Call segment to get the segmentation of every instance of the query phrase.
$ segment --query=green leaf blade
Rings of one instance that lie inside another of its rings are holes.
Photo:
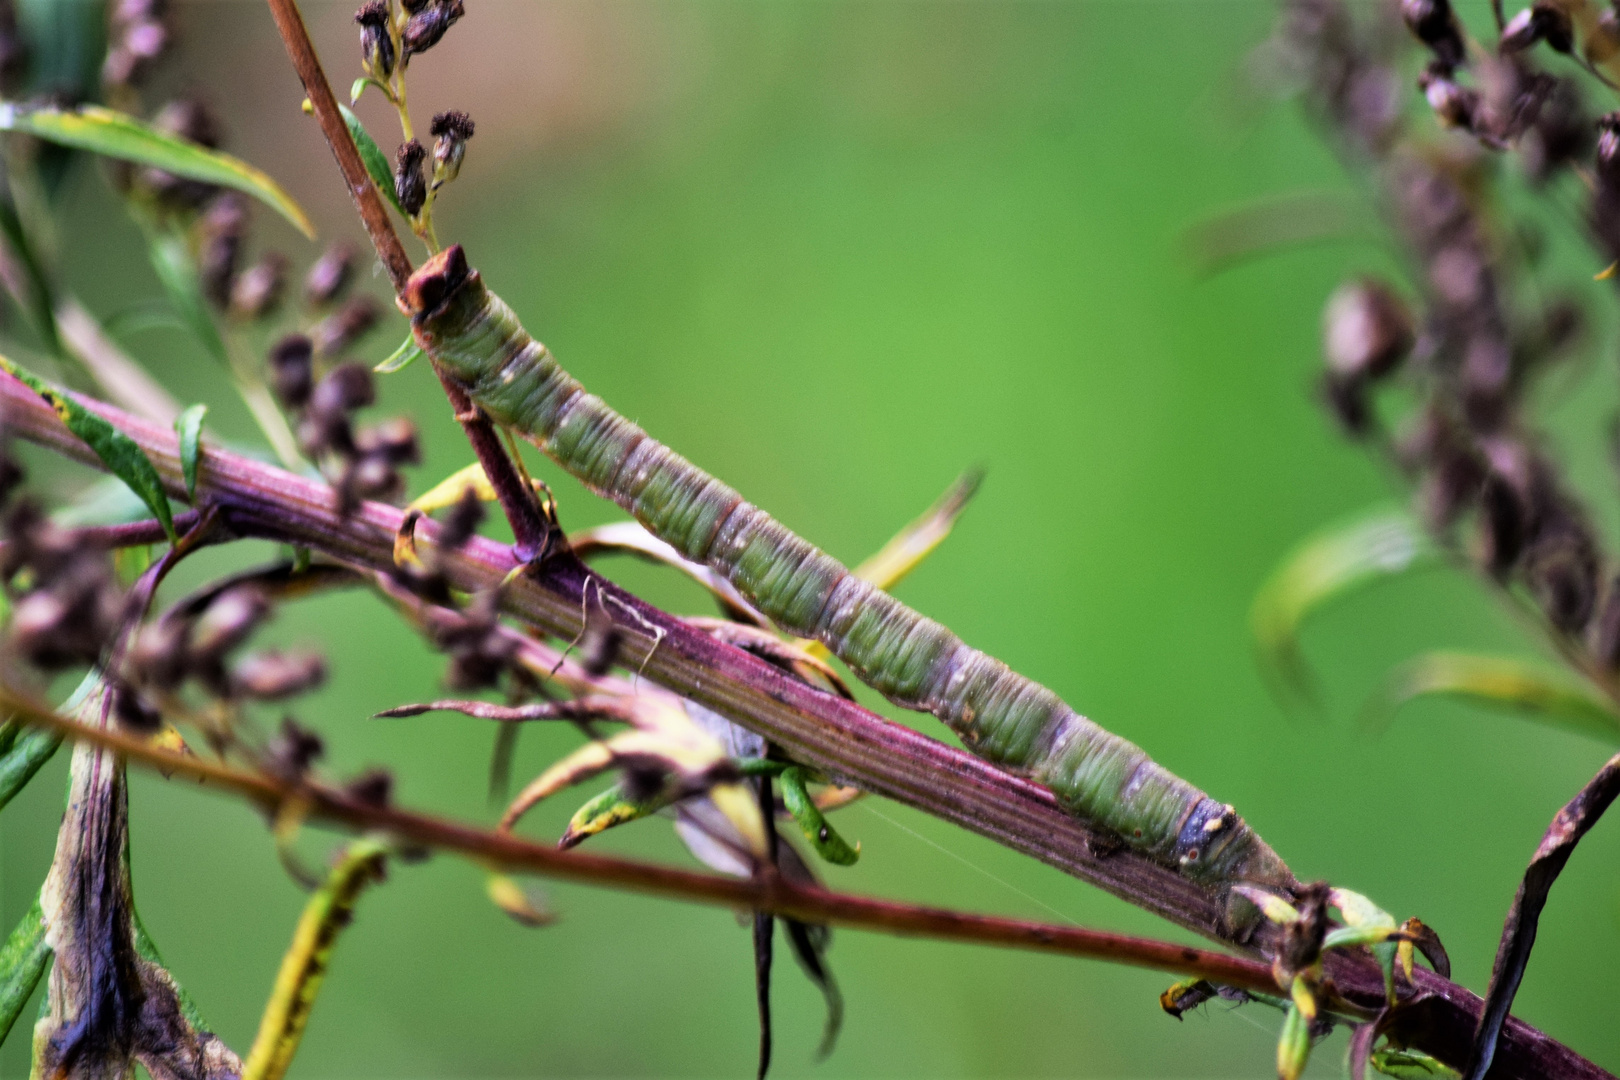
[[[63,741],[59,734],[34,728],[14,732],[14,740],[0,757],[0,809],[4,808],[32,779],[54,755]]]
[[[201,451],[201,434],[203,421],[208,411],[208,406],[199,403],[186,408],[176,419],[174,425],[177,434],[182,473],[190,501],[195,505],[199,462]]]
[[[408,337],[389,357],[375,366],[372,371],[381,374],[390,374],[402,370],[425,354],[413,337]]]
[[[394,189],[393,174],[388,158],[371,136],[358,116],[346,106],[338,105],[363,162],[374,184],[401,215],[408,217],[400,206]]]
[[[181,321],[216,362],[229,366],[229,359],[223,339],[207,307],[191,254],[184,237],[178,233],[154,228],[148,230],[148,251],[150,260],[164,290]]]
[[[1258,592],[1251,609],[1251,629],[1262,671],[1284,699],[1315,702],[1314,680],[1300,646],[1299,635],[1305,620],[1327,603],[1373,583],[1437,561],[1439,551],[1410,513],[1385,508],[1369,512],[1321,531],[1306,539],[1285,558]]]
[[[139,496],[161,523],[172,544],[176,538],[168,498],[156,469],[138,444],[104,418],[90,410],[73,398],[52,387],[5,357],[0,356],[0,368],[31,388],[52,406],[69,430],[87,444],[107,468]]]
[[[235,157],[158,130],[130,115],[90,104],[76,109],[32,108],[12,103],[0,103],[0,130],[28,134],[53,143],[150,166],[197,181],[238,190],[267,204],[312,240],[315,235],[314,225],[296,201],[264,172]]]
[[[36,894],[33,904],[14,929],[0,950],[0,1044],[5,1041],[18,1016],[43,975],[51,959],[52,951],[46,943],[46,927],[40,902]]]
[[[1420,696],[1447,696],[1514,712],[1612,744],[1620,744],[1620,710],[1596,689],[1561,670],[1541,663],[1508,657],[1450,651],[1439,651],[1421,655],[1395,669],[1380,692],[1365,707],[1362,718],[1369,727],[1382,728],[1402,705]]]

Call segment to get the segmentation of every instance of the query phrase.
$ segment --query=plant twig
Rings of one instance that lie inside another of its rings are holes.
[[[404,290],[413,267],[354,143],[294,0],[268,0],[273,18],[370,239],[392,282],[396,295]],[[521,482],[492,425],[474,406],[463,389],[435,365],[435,369],[452,407],[511,524],[517,547],[527,560],[543,555],[550,538],[549,524],[542,517],[529,489]]]
[[[162,749],[117,730],[93,727],[60,715],[5,688],[0,688],[0,707],[27,723],[106,749],[169,776],[181,775],[248,799],[270,810],[295,801],[312,817],[393,836],[400,841],[454,852],[506,869],[721,906],[758,909],[802,920],[876,931],[1047,952],[1200,976],[1216,983],[1266,993],[1277,992],[1270,966],[1257,961],[1180,944],[1076,927],[1037,923],[863,897],[795,884],[778,875],[739,879],[617,858],[557,849],[506,833],[484,830],[436,817],[363,801],[341,790],[309,779],[288,780]]]

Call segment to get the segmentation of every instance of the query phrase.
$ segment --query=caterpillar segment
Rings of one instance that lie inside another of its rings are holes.
[[[949,725],[978,756],[1049,787],[1068,811],[1205,886],[1223,889],[1239,882],[1283,890],[1295,883],[1285,864],[1233,811],[1153,762],[1141,749],[1081,716],[1051,691],[968,645],[947,628],[877,589],[591,395],[525,330],[509,307],[489,290],[457,245],[433,257],[412,277],[404,301],[418,344],[465,386],[471,397],[493,420],[528,439],[595,492],[611,500],[689,559],[712,567],[785,631],[821,641],[863,681],[900,706],[931,713]]]

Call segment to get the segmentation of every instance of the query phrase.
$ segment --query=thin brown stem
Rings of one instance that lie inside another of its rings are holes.
[[[267,0],[278,30],[371,241],[390,278],[396,294],[403,292],[414,269],[352,139],[294,0]],[[535,505],[531,492],[521,484],[491,424],[474,406],[463,389],[435,364],[435,369],[451,405],[510,522],[521,558],[532,559],[542,555],[550,538],[548,526]]]
[[[1049,952],[1197,976],[1224,985],[1274,994],[1277,990],[1269,964],[1175,943],[1076,927],[1038,923],[876,899],[797,885],[777,875],[737,879],[619,858],[566,851],[517,837],[415,812],[361,801],[342,790],[304,778],[290,780],[234,767],[197,756],[174,754],[117,730],[93,727],[60,715],[7,689],[0,688],[0,707],[31,724],[110,750],[167,776],[182,775],[273,809],[297,801],[312,817],[389,835],[401,842],[457,852],[479,862],[561,879],[734,908],[752,908],[806,921],[897,934]]]

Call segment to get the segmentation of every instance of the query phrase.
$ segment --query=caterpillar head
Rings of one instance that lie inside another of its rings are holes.
[[[468,282],[477,278],[477,272],[471,269],[461,245],[456,244],[433,256],[414,272],[406,285],[400,303],[402,311],[415,323],[430,319],[444,308],[452,297]]]

